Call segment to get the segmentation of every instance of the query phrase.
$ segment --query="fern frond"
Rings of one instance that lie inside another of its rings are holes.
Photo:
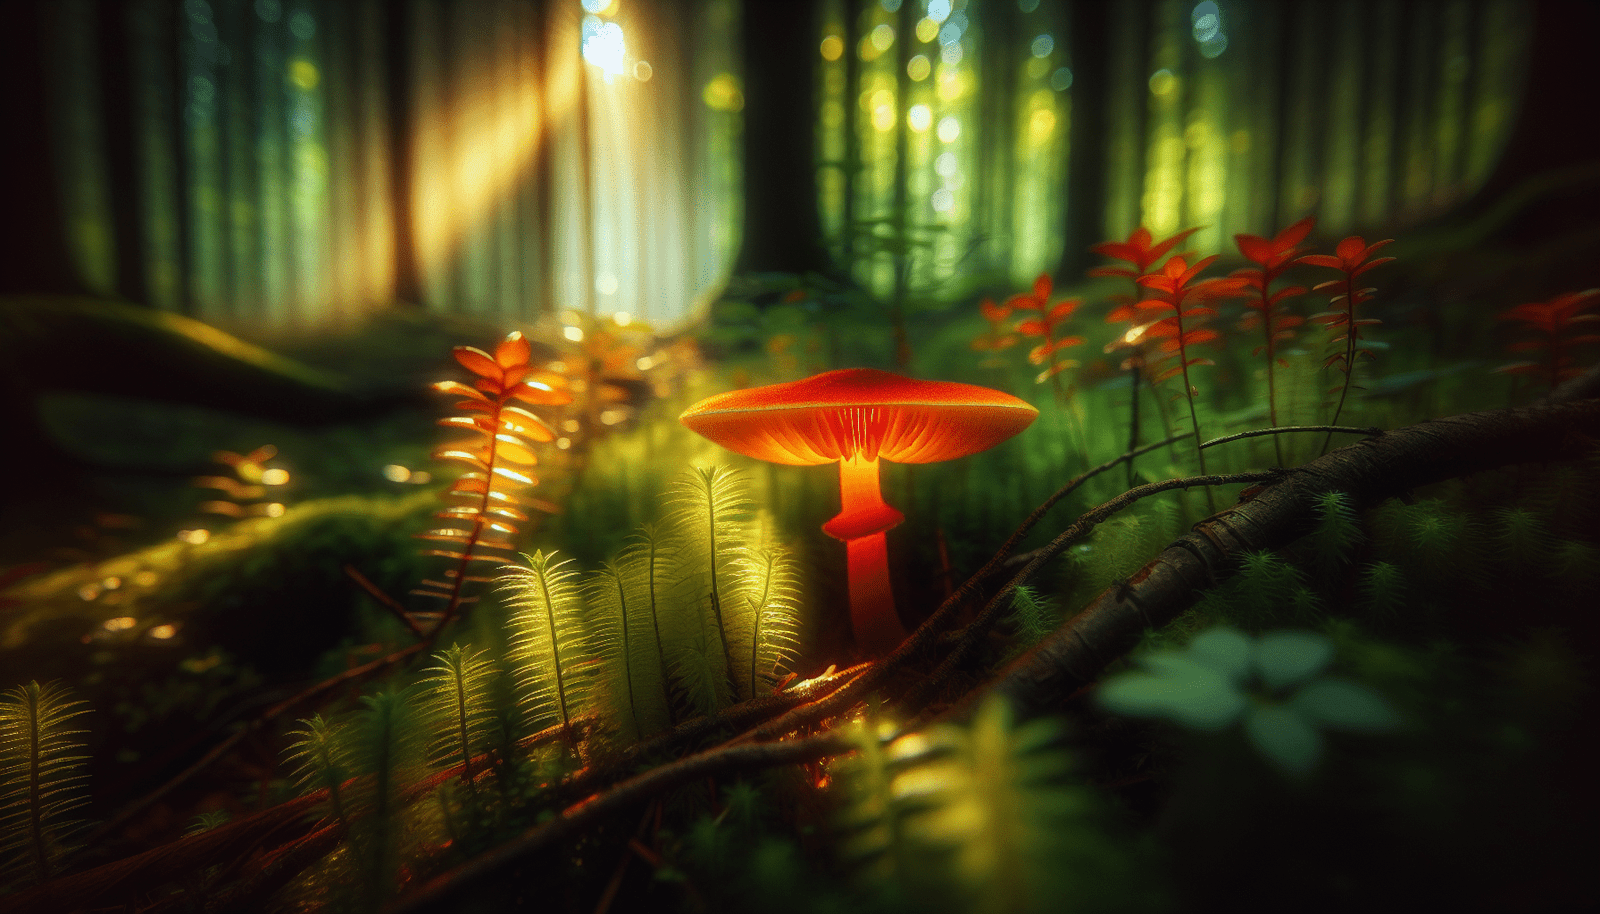
[[[219,809],[201,813],[193,818],[183,832],[186,837],[204,833],[215,829],[227,823],[231,817],[228,811]]]
[[[304,795],[322,789],[328,789],[330,812],[335,819],[347,827],[350,822],[350,813],[344,785],[355,773],[349,750],[342,737],[340,724],[325,720],[320,714],[300,721],[302,727],[289,733],[293,740],[286,749],[286,763],[292,766],[291,779]]]
[[[715,635],[706,628],[695,641],[674,647],[669,656],[669,666],[672,678],[681,693],[684,704],[695,714],[712,714],[733,702],[731,682],[721,661]]]
[[[655,686],[668,719],[668,725],[677,723],[668,688],[667,644],[679,633],[685,613],[671,611],[669,596],[674,579],[680,577],[677,551],[673,549],[669,537],[658,535],[654,527],[647,524],[641,528],[636,540],[624,553],[619,563],[626,589],[639,594],[632,605],[649,627],[638,626],[635,631],[647,631],[655,653],[653,672],[646,657],[639,667]]]
[[[363,707],[350,717],[344,734],[351,763],[360,777],[353,783],[354,805],[360,809],[360,816],[352,823],[351,844],[360,868],[368,901],[374,905],[391,896],[397,887],[402,829],[400,819],[404,807],[403,788],[418,777],[426,759],[427,721],[411,689],[392,689],[361,698]]]
[[[1093,799],[1085,789],[1068,784],[1069,759],[1059,747],[1060,725],[1045,719],[1015,725],[1003,699],[992,699],[981,708],[969,729],[947,724],[899,738],[887,748],[885,764],[869,767],[897,769],[890,774],[891,814],[884,819],[897,827],[879,836],[895,843],[896,867],[913,899],[942,908],[991,912],[1052,911],[1060,899],[1081,892],[1106,863],[1096,845],[1099,830],[1089,820]]]
[[[1407,601],[1407,583],[1405,573],[1396,565],[1386,562],[1376,562],[1367,568],[1362,576],[1361,594],[1369,610],[1375,615],[1385,619],[1398,618]]]
[[[85,703],[72,699],[70,690],[62,684],[33,681],[0,694],[0,884],[17,879],[29,882],[45,882],[57,873],[60,859],[74,848],[70,839],[84,824],[71,816],[85,804],[84,744],[77,738],[87,731],[73,728],[75,719],[89,711]]]
[[[686,591],[681,598],[691,605],[699,605],[721,650],[716,660],[722,676],[731,680],[737,670],[726,615],[739,604],[741,580],[739,570],[748,548],[748,525],[753,515],[748,483],[741,475],[726,467],[715,466],[708,468],[696,468],[678,478],[668,490],[666,522],[671,536],[681,544],[682,555],[678,565],[681,577],[676,586]]]
[[[747,668],[740,671],[740,682],[749,685],[747,697],[754,697],[766,691],[778,680],[780,671],[797,656],[799,647],[799,603],[798,570],[794,558],[784,549],[772,547],[753,552],[744,560],[740,588],[743,595],[734,625],[740,647],[739,659],[748,661]]]
[[[429,754],[436,764],[452,764],[459,760],[465,767],[464,778],[470,781],[470,760],[490,742],[494,725],[491,689],[494,665],[484,652],[471,650],[458,644],[434,656],[437,664],[425,670],[422,684],[427,715],[433,723]]]
[[[610,699],[621,708],[613,717],[623,737],[632,741],[671,725],[670,701],[666,687],[664,654],[653,610],[648,550],[631,549],[604,565],[587,584],[593,620],[601,620],[613,635],[608,641],[606,677]]]
[[[1319,497],[1316,505],[1317,523],[1311,535],[1314,562],[1325,575],[1332,575],[1347,564],[1365,538],[1349,496],[1340,492],[1328,492]]]
[[[1308,599],[1314,602],[1316,594],[1306,585],[1305,576],[1299,569],[1274,552],[1269,550],[1247,553],[1242,557],[1239,574],[1221,586],[1205,592],[1196,608],[1206,615],[1230,618],[1247,626],[1256,626],[1274,618],[1281,619],[1287,614],[1297,616],[1309,610]]]
[[[555,561],[555,552],[525,555],[529,566],[507,566],[499,579],[509,598],[511,634],[508,655],[518,689],[518,703],[534,728],[557,722],[571,732],[575,719],[593,710],[597,677],[604,655],[591,641],[585,619],[585,606],[570,561]]]
[[[417,536],[441,545],[423,551],[425,555],[442,557],[452,561],[442,580],[426,580],[412,593],[446,600],[438,626],[449,624],[465,601],[465,585],[483,580],[469,572],[475,563],[506,563],[514,554],[514,539],[533,510],[556,510],[553,504],[528,496],[525,490],[537,484],[535,443],[548,443],[556,438],[552,422],[525,407],[558,407],[573,402],[562,375],[531,366],[532,348],[520,332],[513,331],[490,353],[468,346],[456,347],[452,355],[475,376],[472,385],[452,380],[433,384],[435,391],[460,398],[455,403],[459,414],[440,420],[440,425],[465,436],[436,449],[433,458],[465,465],[466,469],[441,496],[449,505],[435,516],[441,522]]]
[[[1528,510],[1517,508],[1505,508],[1496,512],[1497,527],[1496,532],[1495,554],[1503,565],[1514,573],[1527,574],[1536,573],[1547,560],[1554,546],[1554,539],[1550,534],[1544,518]]]
[[[1017,634],[1018,641],[1026,647],[1036,643],[1055,629],[1059,621],[1059,611],[1046,600],[1039,597],[1032,588],[1024,586],[1014,588],[1010,618]]]
[[[899,813],[890,786],[893,773],[884,746],[876,734],[869,718],[851,732],[851,739],[857,749],[837,768],[838,780],[844,795],[836,825],[840,835],[840,846],[844,856],[861,874],[874,880],[899,880],[901,876],[897,852],[900,848]]]

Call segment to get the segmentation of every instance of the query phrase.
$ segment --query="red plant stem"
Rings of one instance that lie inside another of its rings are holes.
[[[1201,435],[1194,403],[1193,391],[1187,371],[1188,362],[1182,320],[1182,307],[1181,300],[1174,305],[1181,374],[1186,399],[1191,417],[1195,448],[1201,476],[1208,475],[1204,452],[1199,446],[1203,439]],[[1211,487],[1205,486],[1204,491],[1210,513],[1215,513],[1216,509]]]
[[[1044,344],[1048,349],[1048,366],[1051,373],[1052,386],[1058,405],[1063,403],[1065,399],[1065,394],[1061,385],[1054,346],[1053,334],[1050,327],[1046,324],[1043,336]],[[1043,315],[1040,321],[1043,322]]]
[[[425,642],[424,652],[430,652],[445,628],[459,613],[464,583],[485,523],[485,516],[494,486],[499,431],[502,427],[501,412],[508,396],[503,393],[496,398],[492,415],[493,425],[489,432],[489,446],[485,474],[485,488],[474,516],[472,527],[456,569],[449,598],[444,611]]]
[[[1548,348],[1550,363],[1550,389],[1553,393],[1561,382],[1562,346],[1561,328],[1553,327],[1549,330],[1550,344]]]
[[[1139,382],[1142,378],[1142,359],[1135,354],[1130,360],[1131,364],[1129,370],[1130,410],[1129,439],[1127,450],[1130,454],[1138,449],[1140,410],[1139,404],[1140,388]],[[1134,460],[1130,458],[1127,462],[1126,471],[1126,488],[1132,488],[1135,480]]]
[[[1263,266],[1261,291],[1262,311],[1262,318],[1265,335],[1265,348],[1269,401],[1269,424],[1276,428],[1279,424],[1276,411],[1275,367],[1275,330],[1272,319],[1273,315],[1273,306],[1270,299],[1270,281],[1276,277]],[[1274,435],[1273,442],[1278,466],[1283,466],[1285,462],[1280,439]]]
[[[1345,358],[1343,367],[1344,379],[1336,409],[1328,424],[1337,425],[1349,390],[1352,383],[1358,328],[1355,322],[1356,283],[1354,274],[1346,270],[1345,288],[1347,328]],[[1325,455],[1331,442],[1332,431],[1325,436],[1321,454]]]

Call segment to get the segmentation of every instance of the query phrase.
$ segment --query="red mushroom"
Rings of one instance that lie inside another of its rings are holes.
[[[858,645],[874,656],[894,649],[908,634],[896,615],[887,561],[885,532],[903,521],[904,514],[883,502],[879,484],[879,459],[908,463],[930,463],[958,458],[990,448],[1027,428],[1039,414],[1033,406],[1009,394],[963,383],[915,380],[873,369],[858,368],[832,371],[799,381],[729,392],[709,397],[686,410],[679,419],[690,429],[728,449],[769,462],[792,465],[840,464],[841,512],[822,526],[825,533],[847,544],[852,626]]]

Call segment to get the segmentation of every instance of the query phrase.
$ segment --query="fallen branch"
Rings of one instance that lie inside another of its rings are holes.
[[[919,709],[953,672],[970,658],[984,635],[1004,610],[1015,589],[1028,581],[1051,559],[1092,532],[1094,528],[1119,511],[1148,496],[1172,490],[1267,481],[1282,476],[1282,469],[1173,479],[1136,487],[1086,513],[1044,547],[1034,552],[1029,562],[996,593],[964,631],[953,649],[932,675],[922,679],[903,704],[911,710]]]
[[[1347,446],[1290,471],[1275,483],[1247,492],[1239,505],[1199,524],[1123,584],[1109,588],[1077,615],[1003,670],[989,685],[965,697],[954,716],[969,715],[986,694],[1000,693],[1022,712],[1051,708],[1076,690],[1095,681],[1106,666],[1135,646],[1147,628],[1158,628],[1174,620],[1191,606],[1201,591],[1230,577],[1244,553],[1287,546],[1312,526],[1318,496],[1331,492],[1345,493],[1361,509],[1425,485],[1514,464],[1579,459],[1592,454],[1600,434],[1600,400],[1583,400],[1524,408],[1480,412],[1424,422]]]
[[[1010,553],[1051,507],[1094,477],[1143,454],[1189,436],[1184,433],[1133,450],[1082,473],[1056,491],[1031,513],[987,562],[942,603],[913,633],[892,652],[869,665],[863,673],[827,695],[799,707],[740,736],[733,743],[771,740],[815,724],[847,709],[888,680],[890,676],[915,658],[924,650],[933,647],[963,604],[975,594],[986,580],[1005,565]]]
[[[427,639],[426,635],[407,611],[405,607],[367,578],[351,564],[344,564],[343,569],[348,577],[403,624],[419,641]]]
[[[357,667],[341,672],[271,706],[217,744],[196,762],[157,788],[124,807],[113,817],[94,831],[85,842],[92,845],[102,837],[112,833],[167,794],[223,757],[245,739],[294,708],[322,697],[344,685],[373,675],[418,653],[425,647],[425,642],[419,642]]]
[[[529,830],[520,837],[432,879],[389,910],[395,914],[463,910],[463,895],[475,885],[504,875],[529,856],[556,845],[588,827],[677,786],[730,773],[818,760],[850,751],[853,743],[843,734],[827,733],[806,738],[757,744],[717,747],[653,769],[570,807],[553,820]]]

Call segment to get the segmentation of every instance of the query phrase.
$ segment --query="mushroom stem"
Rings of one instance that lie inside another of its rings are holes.
[[[903,514],[882,501],[878,459],[867,460],[857,456],[840,461],[841,512],[822,527],[827,534],[847,542],[850,606],[853,632],[858,646],[870,654],[879,655],[892,651],[908,636],[897,615],[888,566],[885,532],[903,521]]]
[[[878,459],[866,460],[858,456],[840,460],[841,512],[824,524],[823,529],[830,536],[848,542],[867,535],[888,530],[899,524],[904,518],[904,514],[882,501]]]
[[[870,656],[885,655],[900,645],[908,635],[897,615],[887,559],[886,533],[880,532],[848,541],[849,593],[853,633],[858,646]]]

